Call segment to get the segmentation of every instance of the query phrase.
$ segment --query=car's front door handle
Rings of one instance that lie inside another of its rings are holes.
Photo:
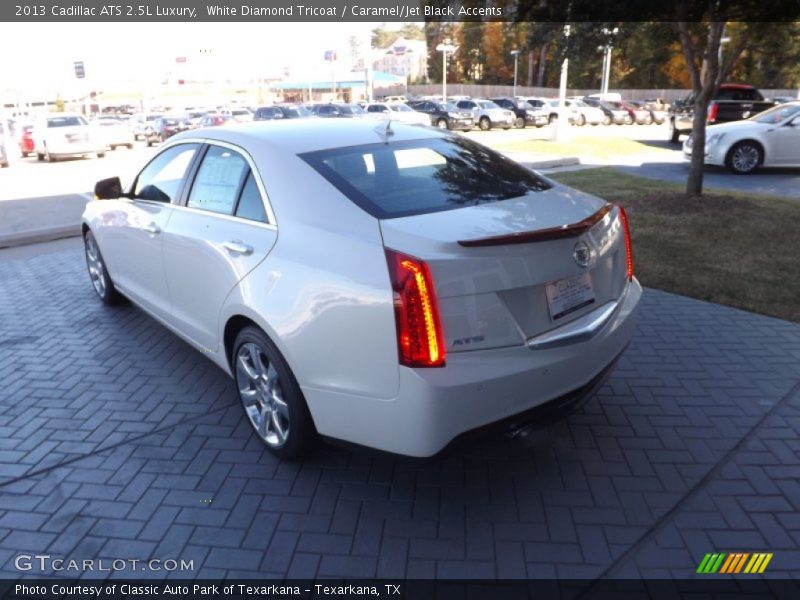
[[[237,240],[235,241],[229,241],[222,244],[224,248],[232,254],[237,255],[242,255],[246,256],[252,254],[254,248]]]
[[[147,233],[155,235],[156,234],[160,234],[161,230],[155,223],[151,223],[149,224],[143,228]]]

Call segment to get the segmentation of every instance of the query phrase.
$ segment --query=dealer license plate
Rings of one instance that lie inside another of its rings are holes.
[[[595,303],[595,296],[589,272],[585,272],[580,275],[550,283],[546,285],[546,293],[551,320],[556,321],[572,313]]]

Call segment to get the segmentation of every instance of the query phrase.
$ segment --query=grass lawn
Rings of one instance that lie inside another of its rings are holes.
[[[560,182],[625,206],[631,223],[636,275],[644,285],[800,323],[800,203],[773,197],[752,195],[724,190],[708,190],[700,201],[683,194],[684,186],[622,174],[610,167],[562,173],[551,176]]]
[[[640,155],[644,153],[657,153],[674,154],[674,149],[660,148],[635,140],[613,137],[601,138],[581,136],[576,133],[571,141],[566,142],[532,139],[510,141],[491,145],[495,149],[506,152],[531,152],[539,154],[552,154],[560,156],[580,156],[584,161],[591,158],[606,160],[628,155]]]

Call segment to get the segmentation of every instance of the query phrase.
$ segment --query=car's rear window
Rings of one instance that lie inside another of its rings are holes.
[[[441,211],[505,200],[548,189],[550,185],[534,173],[500,154],[467,139],[453,137],[382,143],[333,149],[301,154],[301,158],[323,176],[349,199],[376,218],[393,218]]]
[[[77,116],[66,116],[62,117],[47,118],[47,127],[50,128],[74,126],[80,126],[87,125],[87,121],[83,117]]]

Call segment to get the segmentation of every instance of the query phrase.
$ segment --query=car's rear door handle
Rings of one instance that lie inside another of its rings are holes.
[[[222,244],[224,248],[232,254],[237,255],[242,255],[246,256],[252,254],[254,248],[237,240],[235,241],[229,241]]]
[[[160,234],[161,230],[155,223],[151,223],[149,224],[143,228],[147,233],[155,235],[156,234]]]

